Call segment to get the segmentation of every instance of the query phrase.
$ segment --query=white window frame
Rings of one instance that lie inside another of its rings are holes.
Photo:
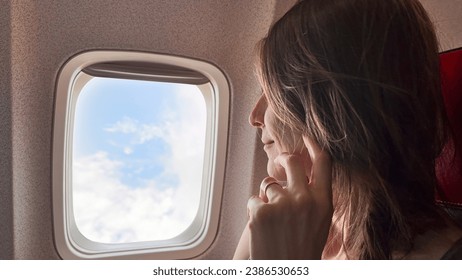
[[[229,85],[225,76],[217,67],[207,62],[176,56],[130,51],[108,51],[98,50],[85,52],[77,55],[70,59],[62,68],[58,76],[56,88],[53,136],[53,165],[52,170],[53,212],[55,243],[59,255],[64,259],[187,259],[196,257],[206,251],[214,241],[218,228],[225,169],[229,115]],[[92,65],[111,62],[124,63],[149,63],[175,67],[195,71],[208,79],[208,83],[199,86],[204,96],[207,112],[207,124],[202,187],[198,214],[189,228],[177,237],[168,240],[113,244],[98,243],[88,239],[80,233],[76,225],[72,205],[72,138],[75,108],[78,96],[84,85],[93,77],[81,71]]]

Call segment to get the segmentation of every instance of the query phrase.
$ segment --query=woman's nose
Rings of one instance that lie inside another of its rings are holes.
[[[264,116],[267,106],[266,100],[264,95],[262,95],[257,102],[254,107],[250,114],[249,119],[249,124],[253,126],[259,128],[264,126]]]

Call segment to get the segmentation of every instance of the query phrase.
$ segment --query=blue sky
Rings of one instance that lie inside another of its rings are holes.
[[[80,231],[88,238],[94,241],[110,243],[131,242],[169,238],[181,233],[191,222],[197,210],[201,180],[205,134],[206,106],[202,95],[196,86],[142,81],[101,78],[93,78],[82,90],[77,101],[75,116],[73,147],[73,186],[75,219]]]
[[[102,78],[93,78],[85,87],[78,98],[75,122],[74,155],[79,157],[103,150],[109,153],[113,159],[121,160],[127,163],[123,168],[123,181],[132,187],[138,186],[141,179],[151,178],[155,174],[162,172],[163,167],[158,157],[167,154],[168,144],[161,139],[157,138],[150,141],[149,145],[137,145],[132,133],[113,132],[109,130],[119,122],[138,124],[155,124],[162,121],[162,114],[169,109],[175,110],[174,84],[129,80]]]

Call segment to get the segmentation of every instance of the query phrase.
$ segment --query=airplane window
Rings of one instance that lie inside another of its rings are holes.
[[[203,95],[196,85],[95,77],[82,87],[75,109],[72,160],[72,187],[73,209],[76,225],[83,236],[95,242],[110,243],[121,243],[170,239],[184,232],[192,223],[198,211],[201,190],[206,128],[206,109]]]
[[[228,122],[229,88],[226,78],[217,67],[202,61],[172,56],[135,52],[113,51],[90,51],[75,56],[64,65],[57,79],[53,139],[53,213],[56,248],[63,259],[135,258],[142,259],[177,259],[192,258],[204,252],[212,243],[217,233],[225,166]]]

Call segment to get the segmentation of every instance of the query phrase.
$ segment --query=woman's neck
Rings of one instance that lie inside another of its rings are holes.
[[[330,260],[348,259],[345,248],[343,242],[347,234],[346,229],[347,227],[344,226],[344,220],[343,216],[339,218],[339,217],[334,214],[334,216],[332,220],[332,224],[330,229],[328,238],[322,255],[322,259]]]

